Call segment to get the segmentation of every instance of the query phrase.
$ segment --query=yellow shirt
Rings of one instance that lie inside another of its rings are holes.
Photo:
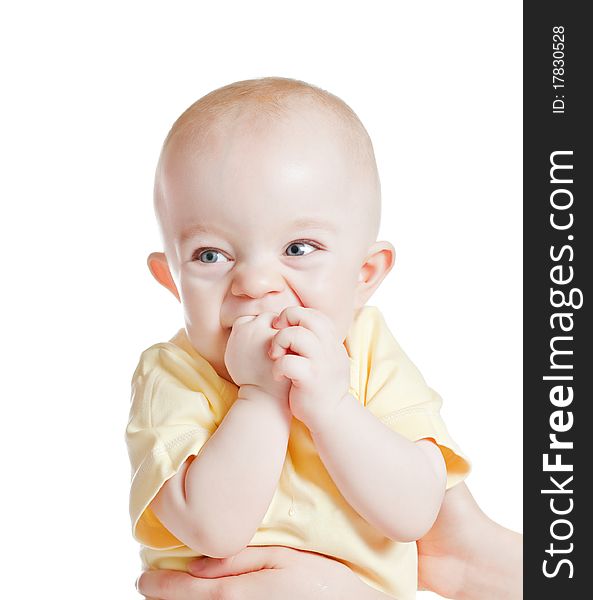
[[[237,396],[238,387],[219,376],[211,365],[196,352],[182,328],[170,342],[156,344],[144,351],[132,379],[132,403],[126,438],[132,469],[130,509],[134,537],[142,544],[141,555],[144,567],[184,570],[189,559],[198,556],[166,530],[148,506],[166,480],[173,476],[188,457],[196,454],[217,428]],[[417,585],[417,544],[393,542],[359,516],[344,500],[318,456],[308,429],[299,420],[293,419],[286,457],[278,486],[262,523],[249,545],[279,545],[317,552],[340,560],[376,589],[403,600],[415,597]],[[379,419],[393,430],[413,441],[423,438],[433,438],[442,450],[447,466],[447,489],[461,481],[469,472],[469,464],[449,435],[440,414],[441,398],[427,386],[419,372],[397,344],[378,309],[373,306],[365,306],[357,313],[344,344],[351,359],[350,392]]]

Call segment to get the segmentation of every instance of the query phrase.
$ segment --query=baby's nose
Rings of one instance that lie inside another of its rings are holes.
[[[285,285],[284,280],[280,273],[273,269],[267,268],[261,264],[239,265],[235,269],[235,275],[231,289],[232,293],[237,296],[248,296],[254,298],[260,298],[271,292],[279,292],[283,290]]]

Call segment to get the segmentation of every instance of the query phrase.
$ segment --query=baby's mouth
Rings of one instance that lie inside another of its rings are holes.
[[[224,325],[223,328],[226,330],[231,330],[233,326],[235,321],[239,318],[243,316],[252,316],[254,317],[258,315],[254,313],[244,313],[246,314],[241,314],[236,316],[228,325]]]
[[[256,311],[248,312],[241,314],[237,315],[230,324],[230,325],[225,326],[224,328],[229,330],[232,329],[234,322],[241,317],[248,316],[256,317],[263,313],[264,312],[273,312],[278,315],[279,313],[283,311],[268,310],[264,311],[260,311]]]
[[[281,314],[285,309],[291,306],[300,306],[304,307],[305,305],[301,303],[299,298],[297,302],[285,304],[279,309],[264,307],[266,306],[261,306],[256,309],[252,308],[251,310],[247,310],[245,306],[244,308],[245,312],[237,315],[232,319],[229,325],[225,326],[225,329],[231,329],[235,321],[239,318],[243,316],[251,316],[256,317],[265,312],[272,312],[277,315]]]

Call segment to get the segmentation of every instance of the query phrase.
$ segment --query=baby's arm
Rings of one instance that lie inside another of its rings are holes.
[[[273,338],[270,356],[275,360],[274,375],[288,377],[292,382],[289,397],[290,408],[294,416],[309,428],[321,459],[343,496],[359,514],[389,537],[398,541],[415,541],[428,531],[436,518],[445,492],[446,472],[443,458],[438,448],[429,441],[411,442],[382,423],[347,391],[351,367],[344,345],[340,342],[332,322],[326,315],[314,309],[294,306],[283,310],[272,325],[280,331]],[[286,354],[289,347],[293,354]]]
[[[446,470],[444,460],[438,447],[430,441],[421,440],[414,443],[388,428],[350,394],[346,394],[335,408],[331,416],[318,423],[312,436],[320,456],[329,473],[344,497],[359,514],[393,540],[405,542],[419,539],[430,529],[437,516],[444,496],[446,483]]]
[[[195,458],[191,457],[174,476],[165,483],[150,505],[153,511],[166,528],[182,542],[200,554],[220,558],[234,555],[249,543],[263,518],[276,488],[286,453],[291,417],[286,401],[275,397],[254,386],[241,386],[237,399],[215,432]]]
[[[234,555],[249,543],[264,517],[275,491],[285,459],[292,415],[288,405],[287,395],[290,383],[286,380],[277,382],[272,377],[272,363],[268,351],[273,330],[270,324],[276,313],[265,312],[255,316],[241,316],[234,321],[227,343],[224,359],[230,376],[239,387],[238,397],[215,432],[193,461],[188,461],[178,473],[166,483],[150,506],[166,528],[182,542],[197,552],[213,557],[222,558]]]

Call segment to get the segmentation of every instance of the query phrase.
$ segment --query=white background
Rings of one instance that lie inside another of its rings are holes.
[[[443,414],[454,437],[474,462],[469,487],[486,513],[505,526],[521,531],[522,477],[521,101],[521,3],[508,0],[495,2],[251,2],[27,2],[4,4],[0,14],[0,48],[2,55],[1,163],[2,167],[2,436],[2,565],[23,591],[11,597],[108,598],[133,599],[139,561],[127,514],[129,466],[123,435],[129,408],[130,378],[142,349],[168,338],[183,324],[178,303],[152,280],[144,262],[149,252],[161,248],[152,210],[153,173],[162,140],[178,114],[207,91],[236,80],[272,75],[300,78],[339,94],[358,113],[374,141],[383,187],[382,239],[389,239],[397,249],[396,266],[370,303],[380,307],[398,340],[445,402]]]

